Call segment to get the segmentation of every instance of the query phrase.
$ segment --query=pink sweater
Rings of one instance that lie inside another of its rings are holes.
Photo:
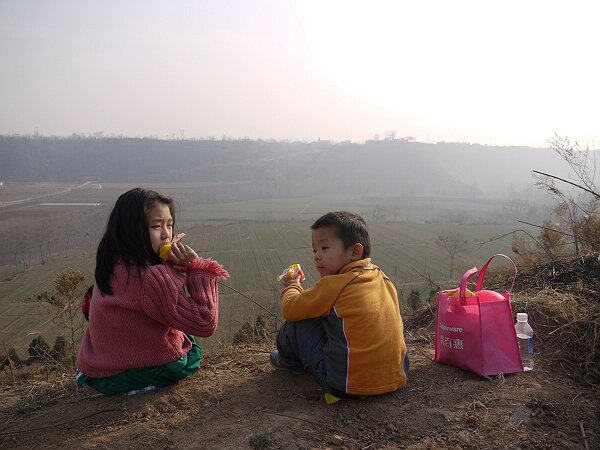
[[[216,329],[218,318],[218,278],[228,278],[228,272],[214,260],[201,258],[190,262],[186,268],[179,268],[184,274],[166,265],[149,266],[139,278],[136,267],[131,267],[129,276],[123,263],[116,263],[111,284],[113,295],[103,295],[98,288],[94,287],[89,318],[89,324],[84,334],[78,356],[77,367],[85,375],[95,378],[109,377],[129,369],[167,364],[178,359],[190,350],[191,342],[186,334],[203,337],[211,336]]]

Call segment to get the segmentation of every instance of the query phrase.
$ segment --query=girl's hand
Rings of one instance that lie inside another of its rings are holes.
[[[184,266],[186,263],[199,258],[196,252],[189,246],[180,242],[173,244],[169,253],[168,261],[173,265]]]

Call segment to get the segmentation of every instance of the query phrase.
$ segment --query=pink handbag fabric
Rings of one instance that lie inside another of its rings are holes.
[[[461,279],[458,296],[451,297],[443,291],[438,293],[436,321],[435,362],[459,367],[482,376],[489,376],[504,373],[514,373],[523,371],[513,320],[510,298],[517,272],[515,262],[506,255],[496,254],[489,259],[480,272],[476,283],[475,296],[466,296],[466,286],[468,281],[478,270],[475,266],[466,272]],[[515,269],[515,277],[508,292],[502,292],[500,296],[490,291],[482,291],[485,273],[490,263],[497,256],[501,256],[510,260]]]

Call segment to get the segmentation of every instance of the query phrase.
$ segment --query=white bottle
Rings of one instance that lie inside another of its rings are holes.
[[[515,330],[517,338],[524,371],[529,371],[533,369],[534,365],[533,355],[534,351],[533,342],[533,330],[528,323],[528,313],[517,313],[517,321],[515,325]]]

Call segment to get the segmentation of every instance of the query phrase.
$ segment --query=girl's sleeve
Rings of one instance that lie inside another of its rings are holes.
[[[144,287],[142,298],[142,308],[147,315],[159,322],[195,336],[208,337],[215,333],[218,321],[218,278],[228,278],[228,272],[217,262],[211,259],[198,258],[188,263],[186,276],[165,265],[158,265],[149,267],[145,274]]]

